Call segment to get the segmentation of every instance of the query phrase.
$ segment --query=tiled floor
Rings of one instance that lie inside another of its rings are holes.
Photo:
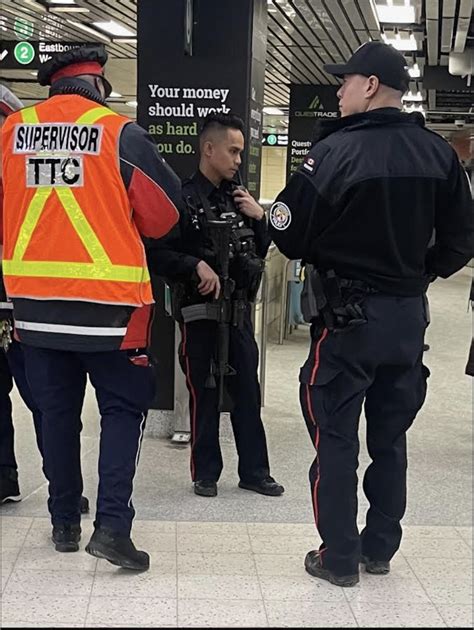
[[[59,555],[52,547],[46,509],[47,489],[33,435],[31,419],[18,397],[14,397],[16,446],[23,502],[0,507],[2,588],[1,627],[46,627],[167,627],[472,627],[472,500],[473,482],[472,439],[472,380],[463,374],[472,330],[472,319],[466,310],[470,273],[466,269],[449,281],[437,282],[429,291],[433,321],[427,333],[431,348],[424,358],[431,371],[427,401],[409,433],[408,503],[402,545],[389,576],[372,576],[362,573],[359,586],[345,590],[312,578],[303,569],[304,554],[319,545],[312,519],[307,474],[314,453],[299,410],[297,374],[307,352],[307,331],[301,328],[282,346],[269,344],[268,351],[265,421],[273,475],[286,486],[285,495],[274,499],[237,489],[235,449],[228,426],[223,423],[222,448],[225,465],[216,500],[194,496],[189,479],[189,448],[173,447],[169,441],[145,438],[133,496],[138,518],[133,529],[136,543],[152,554],[152,568],[146,573],[132,576],[86,554],[83,550],[92,529],[92,517],[84,518],[81,552]],[[83,418],[82,457],[85,490],[93,507],[97,482],[98,426],[96,404],[89,390]],[[361,422],[360,478],[368,461]],[[359,500],[361,522],[367,503],[361,490]]]
[[[172,627],[472,627],[472,527],[407,527],[401,552],[395,557],[390,576],[372,576],[362,572],[360,585],[351,589],[343,589],[313,578],[304,572],[303,555],[318,543],[312,525],[303,524],[176,522],[137,521],[134,530],[136,543],[149,551],[152,557],[151,571],[140,574],[131,574],[88,556],[82,549],[76,554],[58,554],[52,548],[48,518],[6,517],[2,519],[2,626],[107,627],[133,626]],[[83,520],[83,540],[87,541],[92,529],[92,518]]]

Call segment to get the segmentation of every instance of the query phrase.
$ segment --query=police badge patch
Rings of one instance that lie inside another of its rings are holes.
[[[273,227],[277,230],[281,231],[287,229],[291,223],[292,217],[291,211],[287,205],[281,202],[277,202],[273,204],[270,210],[270,222]]]
[[[304,162],[303,164],[303,168],[310,172],[311,174],[314,172],[315,164],[315,160],[311,157],[307,157]]]

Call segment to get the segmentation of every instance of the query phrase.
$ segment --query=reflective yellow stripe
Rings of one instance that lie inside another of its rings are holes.
[[[149,274],[147,268],[121,265],[111,265],[105,266],[101,264],[89,263],[59,262],[39,261],[3,260],[3,271],[5,275],[11,276],[34,277],[58,278],[126,282],[135,283],[146,282],[150,280]]]
[[[88,221],[75,197],[72,189],[61,187],[55,188],[50,186],[38,188],[28,206],[15,248],[12,260],[3,260],[3,271],[5,275],[13,276],[55,278],[110,281],[135,283],[150,282],[150,277],[147,267],[119,265],[114,265]],[[23,258],[46,203],[52,194],[57,195],[71,223],[93,262],[89,263],[38,261],[25,261]],[[95,107],[76,119],[76,124],[94,124],[103,117],[118,114],[105,107]],[[40,123],[34,106],[21,111],[23,123]]]
[[[24,109],[20,112],[24,123],[39,123],[39,119],[36,111],[36,107],[32,106]]]
[[[114,116],[119,115],[113,111],[106,107],[95,107],[82,115],[76,120],[76,124],[93,124],[103,117],[112,115]]]
[[[15,260],[21,261],[25,253],[33,233],[37,225],[45,205],[52,192],[52,187],[46,187],[42,188],[38,188],[30,203],[18,236],[14,251],[13,258]]]
[[[57,188],[55,191],[59,198],[76,232],[94,263],[107,266],[112,264],[110,259],[106,252],[86,218],[71,189],[65,188]]]

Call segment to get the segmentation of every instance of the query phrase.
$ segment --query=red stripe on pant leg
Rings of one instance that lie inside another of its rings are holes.
[[[193,456],[196,431],[196,407],[197,403],[195,390],[190,377],[189,359],[190,358],[186,357],[186,377],[191,396],[191,458],[190,462],[191,466],[191,476],[193,481],[195,481],[195,465]]]
[[[329,331],[326,327],[322,333],[321,337],[315,346],[315,359],[310,381],[310,385],[314,384],[317,372],[319,368],[320,360],[320,348],[322,343],[327,336]]]
[[[195,480],[195,466],[193,454],[196,430],[196,411],[197,403],[195,389],[192,382],[190,373],[189,358],[186,354],[187,330],[186,323],[183,326],[183,336],[182,349],[185,360],[186,368],[186,381],[191,398],[190,410],[191,422],[191,455],[190,459],[191,477],[194,482]]]
[[[314,486],[313,491],[313,508],[316,527],[318,527],[319,513],[318,506],[318,502],[317,495],[320,477],[320,470],[319,447],[319,428],[316,421],[312,407],[310,392],[310,386],[306,384],[307,394],[307,405],[309,416],[316,429],[315,432],[315,440],[314,444],[316,452],[317,468],[317,475]]]
[[[318,492],[320,480],[320,464],[319,447],[320,435],[319,426],[313,411],[310,393],[310,386],[314,385],[319,367],[320,367],[320,351],[322,342],[327,338],[329,332],[328,328],[324,328],[321,336],[315,346],[314,360],[314,364],[309,385],[307,385],[307,403],[309,416],[315,427],[315,442],[314,444],[316,452],[317,470],[317,475],[313,490],[313,508],[316,528],[318,529],[319,519]],[[322,563],[322,555],[326,548],[321,548],[320,550],[321,565]]]

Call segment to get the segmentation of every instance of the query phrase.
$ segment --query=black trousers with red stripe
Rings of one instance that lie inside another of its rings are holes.
[[[423,343],[427,320],[423,296],[406,298],[372,295],[365,299],[364,308],[368,322],[356,328],[332,334],[322,327],[313,326],[311,351],[300,373],[300,400],[306,424],[316,451],[316,456],[309,473],[315,520],[322,542],[320,549],[323,566],[338,575],[351,575],[357,573],[361,553],[374,560],[390,560],[399,547],[402,534],[400,522],[406,509],[406,472],[407,466],[406,433],[425,400],[429,372],[422,362]],[[357,504],[359,437],[359,418],[364,405],[368,453],[372,461],[365,472],[363,488],[370,505],[367,514],[365,527],[360,534],[357,525]]]
[[[216,322],[204,320],[190,323],[182,326],[182,341],[179,352],[180,363],[185,375],[190,397],[191,439],[191,475],[193,480],[203,480],[218,481],[223,467],[223,463],[219,440],[218,389],[207,387],[211,361],[216,351]],[[257,371],[258,363],[258,349],[256,344],[249,309],[246,313],[243,329],[230,328],[229,364],[236,370],[236,375],[226,378],[226,388],[234,404],[230,416],[239,458],[238,469],[239,478],[246,482],[257,482],[269,475],[269,465],[266,438],[261,416],[261,397]]]

